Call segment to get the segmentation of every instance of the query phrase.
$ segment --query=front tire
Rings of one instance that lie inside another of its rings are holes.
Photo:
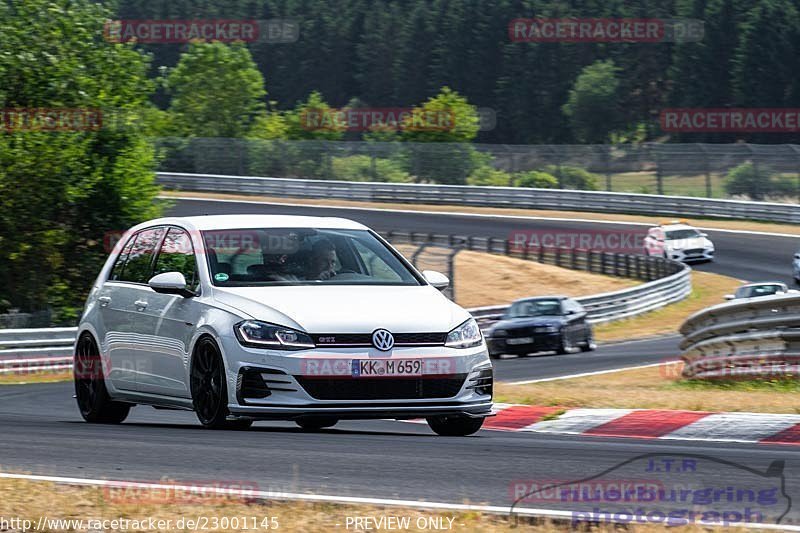
[[[594,351],[597,347],[593,337],[593,333],[589,333],[584,343],[581,347],[581,352],[587,352]]]
[[[210,337],[204,337],[198,341],[192,361],[190,386],[193,404],[196,415],[201,424],[208,429],[224,429],[241,430],[248,429],[254,421],[248,419],[227,420],[230,414],[227,405],[228,398],[225,371],[220,352],[215,342]]]
[[[426,419],[429,426],[434,432],[441,436],[466,436],[474,434],[481,428],[485,418],[474,418],[461,415],[455,415],[453,416],[444,416],[430,417]]]
[[[561,336],[558,347],[556,351],[557,355],[563,355],[571,353],[572,349],[572,345],[567,338],[567,333],[562,330]]]
[[[105,378],[98,347],[93,337],[88,333],[81,336],[77,344],[73,371],[76,399],[81,415],[88,423],[119,424],[127,418],[132,405],[113,401],[110,396],[105,385]]]

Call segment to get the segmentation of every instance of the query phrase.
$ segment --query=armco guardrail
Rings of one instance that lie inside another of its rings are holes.
[[[644,284],[623,290],[584,297],[576,299],[586,308],[589,321],[599,323],[627,318],[659,308],[687,297],[691,291],[691,269],[682,263],[654,257],[576,249],[540,247],[515,247],[506,240],[497,238],[417,233],[388,232],[383,235],[394,244],[422,244],[498,254],[579,270],[645,280]],[[508,306],[500,305],[476,308],[470,310],[483,329],[500,318]]]
[[[168,189],[188,191],[257,194],[276,197],[342,199],[359,201],[425,204],[440,204],[487,207],[504,207],[675,216],[714,217],[793,223],[800,223],[800,205],[688,197],[625,193],[508,187],[497,187],[344,181],[172,173],[161,172],[157,175],[159,183]]]
[[[684,364],[683,376],[690,379],[725,379],[800,376],[800,294],[737,300],[717,305],[701,311],[689,317],[679,329],[684,338],[681,345]]]
[[[687,297],[691,291],[691,270],[687,266],[680,271],[665,278],[646,283],[636,287],[602,294],[575,298],[586,309],[588,321],[592,323],[602,323],[627,318],[656,309],[681,300]],[[476,308],[469,310],[484,329],[501,318],[509,306],[502,305]]]
[[[55,328],[0,329],[0,375],[6,373],[27,373],[37,371],[71,369],[73,349],[77,328],[73,327]]]

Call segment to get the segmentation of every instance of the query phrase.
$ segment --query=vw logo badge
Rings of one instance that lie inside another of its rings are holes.
[[[374,331],[372,337],[372,342],[374,346],[378,349],[382,351],[387,351],[391,349],[394,345],[394,338],[392,334],[387,330],[383,329],[379,329]]]

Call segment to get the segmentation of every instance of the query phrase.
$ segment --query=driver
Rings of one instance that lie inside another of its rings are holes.
[[[336,275],[336,267],[338,260],[335,246],[329,239],[321,239],[312,245],[312,253],[306,273],[306,279],[313,280],[327,280]]]

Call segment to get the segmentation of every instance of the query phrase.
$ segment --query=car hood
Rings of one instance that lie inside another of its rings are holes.
[[[712,245],[711,241],[704,237],[694,237],[696,238],[670,240],[665,242],[667,246],[674,249],[689,249],[706,248]]]
[[[524,317],[505,319],[498,322],[493,325],[492,330],[501,329],[511,329],[521,327],[530,327],[559,326],[564,323],[564,318],[556,315],[545,315],[547,316]]]
[[[302,330],[311,333],[370,333],[376,329],[383,328],[393,332],[448,332],[469,318],[469,313],[448,299],[432,286],[297,286],[214,288],[214,299],[239,310],[256,319]]]

